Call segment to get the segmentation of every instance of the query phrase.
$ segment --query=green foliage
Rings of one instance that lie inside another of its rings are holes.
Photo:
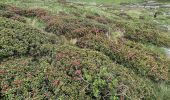
[[[4,17],[8,18],[19,21],[25,23],[26,23],[26,21],[25,17],[20,16],[12,12],[8,11],[2,11],[4,10],[1,11],[0,9],[0,17]]]
[[[1,3],[0,4],[0,10],[3,10],[7,8],[9,6],[7,4]]]
[[[168,80],[169,61],[167,58],[161,58],[156,57],[159,56],[151,51],[150,51],[145,48],[140,47],[140,49],[135,48],[138,44],[134,42],[132,42],[126,43],[129,41],[123,40],[119,40],[115,42],[109,40],[103,36],[99,36],[89,35],[85,37],[84,37],[79,40],[78,39],[77,45],[82,48],[87,48],[95,50],[102,52],[106,55],[110,57],[113,61],[115,61],[120,64],[124,65],[124,66],[129,68],[135,72],[136,72],[136,74],[146,77],[155,81],[164,80]],[[127,45],[130,44],[129,46]]]
[[[51,67],[51,65],[44,60],[41,61],[36,63],[37,62],[32,62],[32,59],[34,58],[29,58],[22,58],[13,60],[13,59],[3,63],[4,64],[0,65],[0,72],[1,70],[0,77],[1,77],[0,80],[1,93],[0,97],[5,100],[8,99],[16,99],[14,100],[21,99],[31,99],[29,98],[36,99],[46,99],[50,96],[51,98],[55,98],[54,97],[53,93],[57,93],[57,86],[56,88],[54,84],[49,84],[49,81],[52,81],[51,82],[55,80],[55,77],[51,77],[53,76],[52,73],[45,72],[52,69],[50,69]],[[54,90],[55,88],[56,90],[56,91]],[[51,78],[48,78],[49,77]],[[57,97],[57,94],[56,95]]]
[[[4,18],[0,18],[0,28],[1,26],[0,34],[1,32],[0,36],[1,40],[0,41],[0,48],[1,46],[0,57],[2,58],[11,56],[16,55],[16,56],[21,55],[29,54],[34,55],[45,55],[42,53],[45,53],[43,49],[40,49],[46,45],[58,44],[59,43],[59,39],[55,36],[54,35],[43,32],[42,31],[35,28],[33,28],[22,23],[15,21]]]
[[[10,18],[14,20],[17,20],[18,21],[26,23],[26,20],[25,17],[23,17],[17,14],[18,14],[10,10],[11,9],[14,10],[16,8],[12,7],[13,6],[5,5],[5,4],[0,4],[1,7],[0,7],[0,17],[6,17],[6,18]],[[14,9],[13,9],[14,8]]]
[[[1,63],[0,66],[0,83],[1,93],[0,97],[5,100],[8,99],[68,99],[103,99],[101,98],[109,99],[113,99],[118,100],[119,97],[122,96],[129,99],[136,98],[147,98],[154,97],[154,90],[153,85],[150,81],[141,78],[137,76],[132,72],[122,66],[117,65],[112,63],[112,61],[106,56],[101,53],[89,50],[84,49],[80,49],[76,47],[66,45],[64,46],[57,47],[56,52],[52,54],[54,56],[48,56],[40,58],[35,62],[32,57],[25,57],[12,59]]]
[[[9,18],[13,16],[15,14],[8,11],[6,11],[0,10],[0,16],[3,17]]]
[[[168,33],[162,32],[160,31],[158,27],[154,26],[156,24],[151,22],[145,22],[147,21],[142,22],[138,20],[132,20],[131,22],[123,21],[115,21],[117,27],[122,28],[126,31],[125,32],[124,34],[126,39],[127,38],[134,41],[139,42],[146,44],[151,44],[159,46],[170,47],[170,35]]]
[[[22,16],[31,17],[39,17],[44,16],[48,14],[47,10],[40,8],[34,8],[30,9],[32,8],[28,9],[22,9],[24,8],[10,6],[10,8],[9,6],[7,10],[6,8],[6,10],[14,13]]]
[[[61,76],[66,75],[64,83],[68,83],[62,87],[64,87],[67,89],[63,90],[72,97],[74,98],[77,97],[77,99],[80,99],[77,93],[83,98],[87,97],[86,96],[86,95],[91,98],[102,98],[103,95],[104,97],[109,92],[111,92],[112,95],[116,95],[116,92],[114,92],[114,93],[110,90],[114,90],[116,91],[116,88],[114,87],[108,88],[109,84],[112,85],[112,83],[110,83],[110,81],[115,78],[113,77],[108,74],[107,74],[109,66],[113,66],[114,67],[111,63],[111,62],[107,57],[100,53],[92,51],[84,50],[79,49],[74,47],[68,46],[62,46],[57,49],[57,53],[56,57],[55,66],[57,67],[58,71],[62,71],[63,72],[59,75]],[[72,81],[70,84],[69,81],[72,80]],[[72,88],[68,87],[70,86],[74,87]],[[106,79],[109,77],[110,77],[110,79]],[[107,91],[108,90],[109,90],[108,92]]]
[[[77,38],[85,36],[86,34],[93,33],[95,34],[100,33],[107,33],[109,31],[107,26],[103,24],[92,22],[94,21],[90,22],[90,20],[84,19],[68,16],[61,16],[59,17],[54,19],[49,21],[49,22],[45,29],[48,32],[53,32],[55,34],[59,35],[63,35],[67,37],[68,38]]]
[[[14,0],[3,0],[4,4],[0,3],[0,61],[0,98],[4,100],[40,99],[51,100],[57,99],[62,100],[114,100],[124,99],[127,100],[143,100],[169,99],[169,77],[170,60],[164,55],[163,51],[159,51],[161,46],[166,47],[170,47],[170,39],[168,34],[160,30],[150,17],[150,11],[142,10],[142,8],[133,10],[129,9],[120,9],[118,5],[113,7],[104,3],[121,3],[138,2],[143,0],[133,0],[121,1],[123,0],[104,1],[100,0],[96,1],[96,6],[91,5],[93,1],[86,0],[89,4],[70,3],[60,4],[54,0],[50,0],[46,1],[42,0],[28,0],[24,1]],[[169,20],[163,16],[162,17],[154,20],[165,23],[167,24]],[[72,43],[72,46],[68,45],[69,38]],[[143,13],[143,18],[139,19],[137,18]],[[11,3],[19,7],[8,5],[6,5]],[[98,7],[98,3],[102,3],[102,7]],[[165,84],[158,85],[162,82],[165,82]],[[127,13],[122,13],[122,11],[126,11]],[[34,28],[35,27],[40,28],[41,30]],[[27,24],[32,26],[25,25]]]
[[[66,83],[70,82],[70,79],[77,80],[81,83],[76,87],[77,90],[72,89],[68,89],[66,93],[72,95],[77,95],[76,92],[80,93],[82,97],[84,97],[84,95],[87,95],[94,98],[99,99],[103,97],[110,98],[112,98],[119,95],[124,96],[127,98],[136,98],[141,97],[142,99],[145,94],[145,98],[149,98],[149,94],[147,93],[151,93],[154,97],[153,93],[152,84],[147,80],[138,77],[138,76],[134,75],[134,73],[123,67],[118,65],[113,64],[111,60],[106,56],[101,53],[89,50],[76,48],[71,46],[62,46],[57,49],[57,54],[56,58],[57,60],[54,65],[57,67],[58,71],[62,71],[62,74],[59,75],[63,75],[63,74],[67,76],[67,81],[66,78],[64,83]],[[144,91],[145,89],[146,95],[143,90],[141,91],[140,88],[141,84]],[[79,73],[81,75],[77,75],[77,71],[81,72],[81,74]],[[68,84],[64,86],[66,87],[71,86]],[[83,86],[83,91],[80,92],[79,89],[82,89]],[[147,87],[148,83],[152,86]],[[124,87],[123,91],[120,89]],[[74,92],[75,90],[75,94],[74,94],[73,90]],[[76,97],[78,96],[74,96],[72,97]],[[74,85],[73,82],[72,85]]]

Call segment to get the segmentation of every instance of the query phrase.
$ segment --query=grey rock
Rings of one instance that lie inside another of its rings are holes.
[[[167,12],[166,15],[169,16],[170,16],[170,12]]]
[[[160,25],[161,30],[163,30],[169,32],[170,32],[170,26],[168,25]]]
[[[170,59],[170,48],[165,48],[165,50],[167,57],[169,57]]]
[[[160,8],[170,8],[170,5],[161,5]]]

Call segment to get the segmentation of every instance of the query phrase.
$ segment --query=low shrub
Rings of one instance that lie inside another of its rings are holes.
[[[88,36],[81,38],[77,41],[77,46],[81,47],[82,48],[87,48],[95,50],[102,52],[106,55],[110,57],[113,61],[115,61],[120,64],[124,65],[124,66],[129,68],[142,77],[146,77],[150,79],[155,81],[164,80],[168,80],[169,63],[162,58],[156,57],[153,56],[148,54],[149,51],[141,50],[134,48],[133,48],[129,46],[124,43],[125,41],[120,39],[116,42],[111,41],[104,37],[105,36],[100,36],[88,35]]]
[[[0,11],[0,17],[4,17],[8,18],[19,21],[25,23],[26,23],[26,18],[21,16],[9,11],[2,11],[4,10]]]
[[[59,35],[63,35],[69,38],[77,38],[82,37],[87,34],[91,33],[96,34],[101,33],[105,34],[109,31],[107,26],[106,26],[103,24],[101,24],[93,22],[89,22],[88,20],[84,19],[75,18],[70,16],[66,16],[66,17],[61,16],[61,17],[56,18],[58,19],[52,20],[50,21],[45,29],[48,32],[53,32],[55,34]]]
[[[0,16],[3,17],[10,18],[15,15],[14,13],[7,11],[0,10]]]
[[[161,32],[155,25],[154,27],[155,23],[149,21],[149,22],[142,21],[142,22],[138,20],[134,20],[132,23],[132,21],[130,22],[118,21],[114,21],[114,23],[115,23],[117,27],[122,28],[125,30],[124,37],[125,35],[125,38],[138,42],[140,42],[146,44],[152,44],[158,46],[170,47],[170,35],[167,33]]]
[[[17,58],[6,61],[8,62],[3,62],[0,66],[0,89],[0,97],[5,100],[8,99],[31,99],[29,98],[36,99],[47,99],[47,97],[52,95],[54,91],[51,89],[54,89],[52,82],[50,85],[48,82],[49,81],[47,77],[48,75],[48,74],[45,70],[47,71],[47,69],[51,70],[51,65],[46,62],[47,61],[43,61],[40,63],[32,62],[32,59],[34,58],[27,57],[23,57],[21,58]],[[52,81],[56,78],[54,77],[53,77]],[[52,73],[50,73],[52,77]]]
[[[19,15],[15,15],[11,17],[11,19],[16,20],[20,22],[26,23],[27,19],[26,21],[26,18]]]
[[[0,3],[0,10],[5,10],[9,5],[2,3]]]
[[[2,58],[16,55],[31,54],[37,54],[42,55],[40,54],[43,50],[41,52],[40,48],[44,45],[48,44],[50,45],[57,44],[59,43],[59,39],[54,35],[48,33],[42,32],[43,31],[37,29],[30,26],[28,26],[24,24],[17,21],[12,20],[5,18],[0,17],[0,28],[1,26],[0,34],[1,32],[0,39],[1,37],[0,44],[0,49],[1,47],[0,54],[0,58]]]
[[[112,20],[109,19],[104,16],[102,16],[96,13],[87,13],[85,17],[89,19],[91,19],[103,24],[107,24],[112,23]]]
[[[25,9],[21,9],[23,8],[12,6],[10,6],[6,8],[5,11],[9,11],[18,15],[23,16],[27,14],[27,10]]]
[[[21,13],[22,10],[24,12],[21,8],[15,7],[8,5],[4,4],[0,4],[3,8],[4,9],[0,9],[0,17],[4,17],[19,21],[25,23],[26,23],[26,18],[19,15],[23,15]]]
[[[146,79],[140,78],[131,71],[121,66],[115,64],[106,56],[101,53],[93,51],[86,49],[82,49],[72,46],[64,45],[56,48],[56,52],[54,52],[50,58],[52,58],[52,62],[49,62],[49,57],[44,57],[35,62],[31,60],[34,59],[30,57],[24,58],[19,58],[14,60],[12,59],[7,61],[0,64],[0,77],[1,98],[6,99],[26,99],[30,98],[35,99],[112,99],[110,100],[122,98],[127,99],[144,99],[155,98],[154,92],[154,88],[152,83]]]
[[[75,91],[73,87],[71,90],[69,86],[73,86],[71,85],[67,84],[64,86],[68,87],[64,91],[68,94],[74,95],[78,93],[83,94],[80,96],[87,95],[91,97],[89,98],[100,99],[106,96],[106,100],[109,97],[113,99],[112,97],[116,96],[119,94],[122,96],[133,98],[149,98],[147,97],[148,93],[145,94],[143,90],[141,91],[135,82],[139,82],[137,83],[141,85],[143,84],[143,89],[145,90],[149,89],[151,91],[149,92],[154,91],[150,88],[152,87],[151,83],[146,83],[151,85],[151,87],[146,85],[142,79],[137,76],[132,72],[121,66],[113,64],[111,60],[106,56],[101,53],[93,51],[87,49],[83,50],[70,46],[61,46],[61,47],[57,49],[56,61],[54,65],[57,67],[58,71],[62,71],[63,74],[67,76],[64,83],[69,83],[70,79],[81,82],[77,85],[73,85],[78,87],[75,87],[78,91]],[[85,89],[80,92],[79,93],[79,88],[81,90],[82,88]],[[112,88],[116,86],[115,90]],[[146,80],[145,82],[150,82]],[[74,94],[73,90],[74,91],[76,92]],[[109,96],[107,98],[106,94],[107,95]],[[134,89],[134,91],[132,90],[130,89]],[[74,96],[72,97],[76,97],[78,96]],[[125,88],[122,90],[120,89]],[[133,82],[135,83],[130,83]],[[136,92],[139,91],[141,92]]]
[[[169,84],[169,76],[170,61],[165,56],[145,47],[142,43],[152,45],[169,47],[170,45],[169,35],[165,33],[161,33],[156,27],[148,22],[134,21],[136,20],[129,18],[133,22],[123,21],[121,17],[118,22],[116,19],[111,20],[96,13],[88,13],[87,11],[85,16],[84,10],[79,9],[79,7],[72,5],[66,5],[66,9],[73,10],[66,13],[61,11],[58,15],[53,15],[47,10],[39,8],[25,9],[4,4],[0,4],[0,62],[0,98],[5,100],[40,99],[46,99],[44,100],[53,99],[65,100],[69,99],[73,100],[76,99],[85,100],[83,99],[94,100],[135,100],[139,99],[143,100],[157,99],[157,89],[159,93],[163,93],[164,89],[157,87],[157,83],[161,81]],[[45,30],[51,34],[24,24],[26,22],[25,17],[40,19],[47,24]],[[117,40],[111,40],[112,36],[109,35],[113,30],[121,31],[122,34],[113,38]],[[72,45],[76,45],[78,47],[67,45],[69,44],[67,39],[71,39]],[[129,19],[127,15],[122,13],[120,16]],[[163,95],[168,96],[168,92]],[[58,37],[63,34],[65,36]],[[66,44],[61,46],[60,44]]]
[[[31,8],[33,9],[29,9],[26,11],[26,15],[24,16],[31,17],[39,17],[46,16],[48,13],[48,11],[44,9],[40,8]]]
[[[18,7],[12,6],[10,6],[5,9],[3,10],[9,11],[18,15],[28,17],[40,17],[48,15],[49,10],[48,12],[47,10],[40,8],[35,8],[25,9]]]

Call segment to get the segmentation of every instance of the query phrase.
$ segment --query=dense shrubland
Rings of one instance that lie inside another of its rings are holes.
[[[166,59],[157,57],[157,55],[152,55],[152,51],[151,53],[149,50],[145,52],[143,50],[139,50],[135,48],[131,47],[136,45],[138,44],[134,44],[131,46],[125,45],[127,44],[123,42],[129,42],[125,40],[119,40],[116,42],[114,42],[110,41],[103,37],[93,35],[89,35],[86,37],[84,37],[79,40],[78,39],[77,45],[82,48],[88,48],[102,52],[106,55],[110,57],[113,61],[115,61],[120,64],[121,64],[130,68],[136,72],[136,74],[140,74],[141,76],[145,76],[151,79],[156,81],[161,80],[168,80],[168,73],[170,65],[169,60],[166,61]],[[142,49],[142,46],[139,48]]]
[[[146,44],[151,44],[159,46],[170,47],[170,37],[169,33],[164,32],[160,31],[160,29],[154,25],[157,24],[152,22],[145,20],[147,21],[133,20],[129,21],[131,22],[124,21],[126,22],[120,21],[115,21],[116,25],[113,27],[120,27],[118,28],[122,27],[125,31],[124,35],[125,37],[126,38],[134,41],[139,42]],[[153,38],[154,37],[156,38]]]
[[[22,99],[26,98],[41,99],[49,99],[49,98],[53,99],[57,98],[64,99],[103,99],[109,99],[118,98],[120,96],[131,99],[134,98],[146,98],[155,97],[153,84],[146,79],[143,79],[137,76],[131,71],[119,65],[113,64],[111,60],[106,56],[101,53],[94,51],[90,51],[86,49],[81,49],[71,46],[65,45],[57,48],[55,53],[51,56],[53,60],[49,63],[49,57],[44,57],[35,62],[31,60],[34,58],[30,57],[17,58],[14,60],[12,59],[2,63],[1,66],[1,91],[2,93],[1,98],[8,99]]]
[[[170,38],[169,34],[160,30],[152,21],[137,19],[133,18],[129,19],[121,18],[120,16],[114,17],[106,17],[95,12],[82,10],[77,7],[71,6],[67,4],[60,6],[65,6],[76,9],[76,11],[54,13],[42,8],[31,8],[27,9],[4,4],[0,4],[0,63],[0,98],[5,99],[59,99],[63,100],[68,99],[72,100],[76,99],[85,100],[124,100],[143,99],[147,100],[160,98],[160,94],[168,98],[168,93],[165,94],[163,88],[158,85],[164,83],[164,87],[169,87],[170,67],[170,59],[165,56],[164,52],[152,49],[148,46],[158,47],[170,47]],[[30,24],[29,19],[33,19],[35,18],[44,23],[44,28],[35,28],[34,24]]]
[[[25,54],[30,54],[34,55],[35,54],[39,54],[40,52],[40,55],[44,53],[42,48],[42,51],[41,48],[48,45],[57,44],[61,42],[59,40],[55,35],[43,32],[42,31],[35,28],[33,28],[22,23],[15,21],[4,18],[0,18],[0,28],[1,26],[0,33],[1,33],[0,38],[1,38],[0,43],[1,46],[0,57],[3,58],[11,56],[17,56]]]

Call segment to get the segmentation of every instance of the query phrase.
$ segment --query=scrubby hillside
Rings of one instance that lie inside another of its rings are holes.
[[[51,0],[47,1],[37,0],[20,1],[2,0],[0,3],[0,98],[3,100],[23,100],[27,99],[44,100],[113,100],[170,100],[170,60],[167,51],[170,46],[170,32],[169,27],[170,21],[169,8],[161,8],[166,4],[155,2],[160,5],[160,8],[153,8],[153,6],[148,6],[151,8],[146,8],[141,6],[149,4],[141,0],[127,1],[122,3],[121,1],[113,1],[104,2],[100,0],[95,2],[85,1],[78,1],[74,0],[70,1]],[[133,2],[135,3],[140,2],[139,4],[129,5]],[[114,6],[110,5],[114,2]]]

